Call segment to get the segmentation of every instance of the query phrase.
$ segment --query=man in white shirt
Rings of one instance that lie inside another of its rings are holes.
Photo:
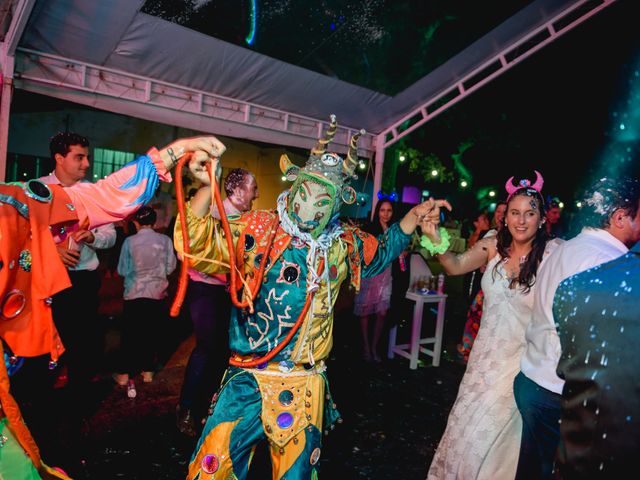
[[[559,440],[560,401],[564,382],[555,373],[561,353],[561,348],[552,309],[555,292],[559,284],[568,277],[624,255],[640,238],[640,183],[636,180],[618,180],[603,178],[596,183],[587,194],[582,213],[585,217],[583,222],[584,228],[580,234],[559,246],[539,269],[536,281],[538,285],[535,293],[532,320],[526,331],[527,346],[521,360],[521,370],[514,382],[514,393],[518,408],[523,418],[523,431],[516,480],[551,478],[556,450]]]
[[[52,308],[54,321],[66,348],[66,353],[61,359],[66,365],[70,383],[76,383],[79,388],[97,371],[96,364],[99,359],[96,353],[101,351],[97,315],[99,303],[98,293],[100,285],[98,269],[99,261],[96,250],[112,248],[116,240],[116,232],[113,224],[109,224],[90,230],[81,228],[57,247],[61,259],[67,268],[73,286],[53,296]],[[90,166],[89,157],[89,141],[84,137],[72,132],[60,132],[50,139],[50,151],[55,167],[52,173],[39,179],[46,184],[56,184],[68,187],[83,181]]]
[[[184,435],[197,436],[200,424],[200,420],[205,417],[208,403],[214,393],[227,367],[230,354],[228,346],[228,333],[231,302],[227,287],[227,276],[223,274],[209,275],[190,268],[188,292],[189,306],[196,344],[190,356],[186,369],[177,410],[177,427]],[[227,216],[237,215],[251,210],[254,200],[259,197],[258,187],[254,175],[245,169],[237,168],[230,171],[225,178],[224,185],[226,196],[223,205]],[[198,191],[191,202],[192,208],[195,204],[208,206],[204,210],[196,213],[201,216],[206,215],[211,196],[211,186],[205,186]],[[219,219],[219,213],[215,206],[210,214]]]

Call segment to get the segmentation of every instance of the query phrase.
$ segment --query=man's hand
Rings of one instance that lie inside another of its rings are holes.
[[[426,218],[432,222],[438,223],[439,221],[440,209],[444,207],[451,211],[452,208],[448,201],[444,200],[436,200],[430,197],[428,200],[412,208],[400,221],[400,226],[404,233],[409,235],[414,232],[416,226]]]
[[[428,217],[432,221],[440,222],[439,221],[440,212],[443,207],[451,211],[452,207],[448,201],[443,199],[437,199],[429,198],[429,199],[413,208],[414,214],[418,216],[422,221],[422,218]]]
[[[80,252],[77,250],[70,250],[61,245],[57,246],[58,253],[64,265],[68,268],[77,266],[79,262],[80,256]]]
[[[95,235],[89,230],[81,229],[75,232],[74,232],[72,236],[75,242],[79,243],[83,242],[88,244],[92,244],[95,240]]]
[[[211,180],[209,172],[207,168],[207,164],[211,164],[211,170],[216,173],[216,181],[219,181],[221,170],[219,163],[219,159],[216,157],[211,157],[203,152],[196,152],[193,156],[189,163],[189,169],[195,178],[200,181],[203,185],[208,186],[211,184]]]
[[[210,158],[208,159],[218,158],[226,151],[225,145],[213,136],[202,136],[198,137],[193,137],[178,139],[160,150],[160,154],[168,171],[174,167],[182,156],[188,153],[200,153],[204,155],[201,159]]]

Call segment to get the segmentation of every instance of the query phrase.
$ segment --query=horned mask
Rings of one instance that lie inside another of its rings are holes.
[[[332,140],[337,130],[336,116],[332,115],[329,127],[324,135],[312,150],[305,166],[301,168],[292,163],[286,155],[282,155],[280,159],[280,168],[289,181],[293,181],[288,198],[287,213],[290,218],[298,227],[301,231],[309,233],[313,238],[317,238],[329,223],[337,219],[342,204],[352,204],[356,198],[356,191],[348,184],[357,176],[353,173],[358,162],[357,155],[357,141],[360,135],[365,134],[364,129],[356,133],[351,138],[347,156],[345,160],[336,153],[327,152],[327,147]]]

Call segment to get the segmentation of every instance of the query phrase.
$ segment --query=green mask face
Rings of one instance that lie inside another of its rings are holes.
[[[300,231],[309,233],[314,239],[318,237],[325,228],[332,217],[336,199],[336,188],[331,184],[318,177],[305,174],[301,174],[296,180],[291,188],[287,210],[289,217],[298,227]]]

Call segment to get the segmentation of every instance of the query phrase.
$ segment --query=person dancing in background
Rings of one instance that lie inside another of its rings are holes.
[[[381,362],[381,357],[378,350],[385,319],[389,310],[392,291],[392,268],[390,264],[383,272],[372,277],[362,279],[360,290],[354,298],[354,313],[359,319],[362,337],[363,359],[367,362],[375,361],[377,363]],[[373,235],[378,236],[387,231],[391,224],[393,217],[393,203],[387,199],[381,199],[376,205],[373,219],[364,230]],[[370,321],[371,317],[375,318],[372,335],[370,333]]]
[[[186,368],[176,411],[176,424],[179,431],[188,436],[195,437],[200,431],[211,398],[219,386],[212,379],[221,380],[227,367],[230,353],[228,345],[228,333],[231,302],[229,295],[227,274],[216,274],[208,275],[190,267],[189,272],[188,296],[189,308],[196,344],[189,357]],[[254,175],[246,169],[235,168],[228,173],[223,183],[226,196],[223,205],[226,215],[235,217],[252,209],[254,199],[259,197],[258,186]],[[193,202],[207,204],[211,198],[211,185],[204,185],[194,195]],[[221,218],[215,205],[210,214],[217,219]]]
[[[127,395],[131,398],[135,398],[137,394],[134,378],[140,372],[144,383],[153,382],[161,327],[169,316],[166,301],[169,283],[168,277],[174,270],[177,263],[171,238],[154,230],[157,219],[156,210],[150,206],[144,206],[135,212],[133,220],[137,233],[124,239],[117,268],[118,272],[124,279],[124,295],[122,348],[120,366],[114,378],[119,385],[127,387]]]
[[[482,238],[470,249],[458,256],[448,252],[448,235],[444,228],[437,229],[438,212],[434,211],[421,224],[423,234],[422,243],[438,260],[448,275],[460,275],[486,265],[482,280],[482,288],[485,298],[480,328],[444,432],[428,472],[428,480],[481,479],[493,480],[513,479],[516,471],[522,423],[513,395],[513,380],[519,369],[520,357],[525,345],[525,330],[530,321],[538,269],[558,243],[549,241],[544,228],[544,201],[540,191],[543,184],[542,176],[536,171],[537,179],[533,184],[528,180],[521,180],[517,186],[512,185],[513,176],[505,184],[508,193],[505,226],[494,236]]]

